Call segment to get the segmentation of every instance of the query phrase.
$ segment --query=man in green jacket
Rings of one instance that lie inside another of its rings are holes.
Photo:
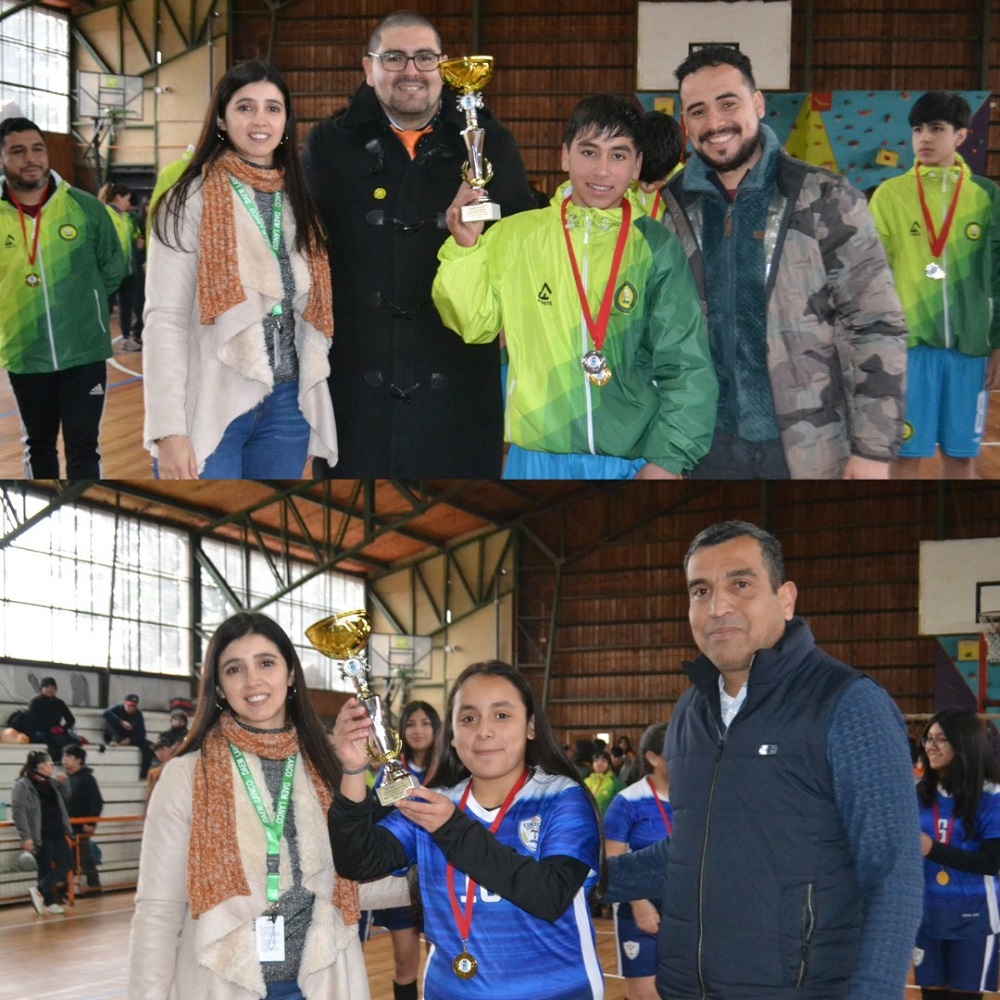
[[[0,167],[4,171],[0,191],[0,365],[7,370],[23,424],[25,478],[60,478],[56,439],[62,429],[68,478],[100,478],[99,428],[103,412],[107,377],[105,361],[112,353],[108,316],[108,298],[120,285],[125,267],[115,228],[106,208],[94,197],[69,185],[51,170],[45,141],[38,126],[26,118],[11,118],[0,123]]]
[[[484,232],[482,222],[463,222],[461,211],[478,193],[464,184],[445,216],[453,236],[442,245],[432,296],[445,324],[470,344],[492,342],[503,328],[510,360],[506,386],[506,437],[510,444],[503,478],[677,478],[693,468],[709,448],[715,419],[717,389],[699,299],[680,244],[660,225],[633,208],[625,195],[641,169],[641,121],[635,109],[614,95],[602,94],[581,100],[570,117],[562,150],[563,166],[571,178],[566,197],[538,210],[503,219]]]
[[[909,115],[915,160],[910,172],[883,182],[872,197],[871,211],[891,265],[909,329],[907,365],[906,421],[898,459],[892,468],[893,478],[919,478],[919,459],[934,456],[936,445],[941,451],[940,477],[947,479],[972,478],[985,423],[989,389],[1000,389],[1000,315],[996,309],[1000,289],[1000,189],[992,181],[974,175],[957,151],[969,134],[971,110],[959,93],[927,92],[914,102]]]

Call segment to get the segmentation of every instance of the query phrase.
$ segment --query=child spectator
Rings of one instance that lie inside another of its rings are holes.
[[[188,736],[188,716],[184,709],[176,708],[170,712],[170,728],[159,733],[159,741],[167,747],[172,748],[179,745]]]
[[[503,478],[678,478],[695,465],[711,444],[717,391],[700,304],[680,243],[651,220],[633,211],[625,194],[640,170],[642,128],[639,113],[622,99],[606,94],[583,99],[570,116],[561,157],[571,182],[566,198],[547,207],[501,220],[484,233],[482,224],[462,221],[461,209],[478,195],[464,183],[445,216],[453,236],[442,247],[432,295],[444,321],[468,343],[489,343],[504,329],[510,364],[506,386],[506,437],[511,443]]]
[[[606,813],[613,798],[626,786],[613,771],[610,754],[604,750],[599,750],[593,755],[592,766],[593,770],[587,777],[584,783],[593,795],[603,817]]]
[[[992,181],[974,175],[957,151],[968,135],[971,115],[968,103],[958,94],[927,92],[914,103],[909,114],[915,163],[905,175],[884,181],[874,193],[870,207],[887,254],[909,329],[907,360],[905,426],[898,459],[891,469],[894,478],[919,478],[919,459],[933,456],[938,445],[941,452],[941,479],[972,478],[986,417],[987,389],[1000,389],[1000,315],[993,308],[1000,291],[1000,190]]]

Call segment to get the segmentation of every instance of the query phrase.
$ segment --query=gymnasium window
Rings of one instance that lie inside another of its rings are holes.
[[[15,102],[20,109],[20,114],[34,121],[42,130],[65,134],[69,132],[70,56],[69,20],[66,14],[33,6],[0,19],[0,113],[9,102]],[[0,18],[6,11],[21,5],[21,0],[0,0]]]
[[[128,515],[69,505],[55,509],[0,550],[0,655],[12,659],[190,677],[198,667],[191,663],[189,629],[196,585],[201,587],[203,633],[206,638],[236,609],[205,565],[195,580],[190,574],[192,540],[187,532]],[[303,633],[310,624],[333,613],[365,606],[365,581],[336,572],[313,573],[316,568],[304,562],[273,556],[273,566],[261,553],[234,543],[203,539],[200,549],[243,608],[258,608],[281,624],[297,647],[310,686],[338,690],[350,690],[333,663],[313,649]],[[46,510],[48,499],[26,490],[22,518],[27,519]],[[287,586],[289,592],[272,597]]]
[[[305,630],[313,623],[339,611],[365,607],[365,586],[363,581],[340,573],[322,572],[303,580],[316,568],[302,561],[272,555],[274,566],[259,552],[229,543],[205,539],[202,545],[203,553],[247,608],[255,608],[275,619],[288,633],[297,650],[310,687],[332,690],[353,690],[353,686],[342,679],[334,662],[317,652],[305,637]],[[206,566],[201,569],[202,603],[205,629],[208,634],[233,611]],[[262,607],[261,603],[290,583],[296,584],[289,592]]]
[[[74,665],[189,676],[191,669],[186,626],[189,620],[190,585],[187,555],[189,542],[185,533],[141,521],[137,518],[67,505],[51,512],[1,551],[3,617],[0,621],[0,651],[7,657]],[[28,516],[45,508],[45,499],[28,495],[25,509]]]

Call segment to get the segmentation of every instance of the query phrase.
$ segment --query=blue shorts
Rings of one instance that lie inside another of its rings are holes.
[[[925,458],[934,456],[936,444],[948,456],[959,459],[973,458],[978,455],[985,425],[988,394],[985,388],[987,357],[969,357],[955,350],[918,346],[908,349],[907,356],[906,408],[902,446],[899,451],[899,458]]]
[[[632,918],[620,916],[619,906],[615,904],[615,929],[619,960],[619,974],[626,978],[641,978],[655,975],[657,971],[657,936],[641,931]]]
[[[943,939],[930,937],[921,929],[917,935],[914,953],[915,979],[918,986],[930,988],[947,987],[955,991],[975,992],[996,991],[998,986],[998,935],[991,935],[985,938]]]
[[[367,918],[369,934],[371,926],[379,926],[391,931],[419,927],[412,906],[404,906],[380,910],[363,912],[363,918]],[[362,940],[366,940],[367,936],[362,933]]]
[[[529,450],[511,443],[501,477],[506,480],[537,479],[566,479],[621,480],[632,479],[638,470],[648,463],[643,459],[630,460],[618,457],[580,453],[551,453]]]

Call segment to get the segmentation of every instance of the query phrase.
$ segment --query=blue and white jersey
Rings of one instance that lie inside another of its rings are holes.
[[[1000,909],[998,905],[998,881],[996,876],[963,872],[924,858],[924,914],[921,930],[934,937],[944,939],[985,937],[1000,930]],[[982,840],[1000,838],[1000,786],[987,783],[984,788],[976,813],[976,839],[969,839],[960,818],[952,823],[954,799],[939,788],[936,794],[938,816],[936,830],[933,806],[920,808],[921,830],[938,842],[969,851],[979,851]],[[942,869],[948,876],[943,886],[938,879]]]
[[[649,782],[645,777],[624,788],[612,801],[605,817],[605,840],[621,842],[627,844],[630,852],[642,849],[664,839],[668,834],[660,808],[657,804]],[[668,797],[659,796],[661,805],[672,827],[673,821],[673,811]],[[631,903],[624,902],[619,904],[618,914],[624,918],[631,918]],[[655,906],[660,909],[660,899],[652,899]]]
[[[400,762],[404,767],[416,780],[418,784],[423,785],[426,771],[426,767],[410,763],[405,757],[401,757]],[[376,777],[372,788],[376,790],[383,784],[385,778],[386,769],[384,765],[379,771]]]
[[[600,854],[600,835],[593,807],[584,789],[569,778],[549,774],[536,768],[515,798],[495,835],[498,842],[538,861],[557,854],[572,857],[590,866],[590,875],[568,908],[554,923],[537,918],[482,886],[477,886],[467,950],[478,962],[478,972],[469,980],[458,979],[451,965],[463,948],[446,887],[446,858],[427,833],[395,811],[382,821],[403,846],[410,861],[419,865],[425,936],[431,944],[424,973],[423,994],[432,1000],[495,1000],[500,997],[545,997],[554,1000],[600,1000],[603,996],[603,977],[597,956],[587,897],[596,880]],[[499,810],[484,810],[470,793],[464,812],[488,827]],[[467,877],[455,869],[454,884],[459,907],[465,908]],[[437,789],[458,804],[468,781],[450,789]]]

